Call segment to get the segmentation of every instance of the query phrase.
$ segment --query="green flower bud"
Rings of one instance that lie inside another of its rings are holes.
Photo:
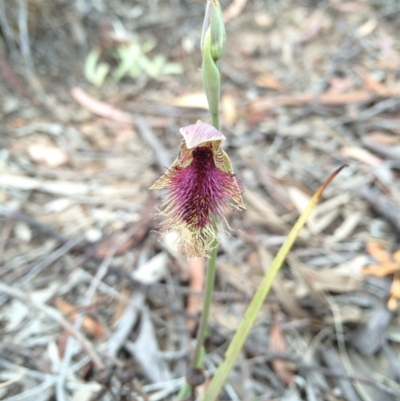
[[[213,59],[210,51],[211,45],[211,29],[209,28],[205,34],[204,39],[203,49],[202,68],[202,76],[203,84],[206,95],[208,101],[210,113],[211,113],[213,120],[217,121],[219,113],[220,87],[220,73],[219,69],[218,62]]]
[[[205,38],[209,29],[210,31],[210,45],[207,51],[210,51],[211,56],[214,61],[217,61],[222,56],[225,46],[226,40],[226,36],[222,13],[220,5],[218,0],[208,0],[207,3],[205,15],[201,40],[201,47],[204,58],[205,46]]]

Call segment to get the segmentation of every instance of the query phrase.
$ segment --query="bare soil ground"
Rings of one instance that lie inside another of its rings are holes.
[[[193,346],[201,305],[202,263],[190,263],[175,253],[171,237],[157,237],[155,213],[164,194],[147,190],[177,155],[180,142],[179,127],[209,119],[202,93],[199,45],[205,1],[76,1],[0,0],[0,274],[0,400],[21,400],[172,400],[183,382]],[[397,0],[256,1],[223,1],[228,41],[222,61],[222,130],[228,139],[224,145],[244,186],[245,213],[227,214],[232,233],[222,236],[205,362],[207,378],[211,376],[271,260],[314,191],[334,169],[345,163],[350,164],[332,183],[301,234],[277,280],[220,400],[400,401],[400,245],[400,4]],[[134,43],[147,55],[148,69],[132,65],[116,79],[121,63],[118,53]],[[180,74],[172,75],[158,66],[164,63]],[[97,56],[91,71],[86,57]],[[196,389],[199,400],[207,382]],[[110,69],[103,83],[100,69]]]

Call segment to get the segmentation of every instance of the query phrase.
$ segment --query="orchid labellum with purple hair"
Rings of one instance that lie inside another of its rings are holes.
[[[179,156],[165,174],[160,177],[150,189],[169,189],[168,197],[163,206],[161,214],[166,215],[167,219],[162,228],[162,232],[178,231],[180,250],[187,256],[205,257],[217,243],[217,236],[214,219],[218,217],[224,219],[224,210],[226,206],[240,210],[245,209],[241,196],[241,188],[234,174],[229,157],[221,148],[221,141],[225,139],[224,135],[212,126],[206,123],[199,123],[181,128],[180,132],[184,138],[181,144]]]

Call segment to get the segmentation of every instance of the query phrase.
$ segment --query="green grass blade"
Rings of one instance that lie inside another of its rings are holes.
[[[203,401],[216,401],[219,394],[228,377],[255,322],[257,316],[269,292],[275,277],[282,265],[292,246],[310,214],[321,197],[323,192],[327,186],[345,166],[342,166],[329,176],[322,186],[316,192],[305,209],[296,222],[285,241],[282,245],[257,290],[226,352],[224,361],[218,367],[203,398]]]

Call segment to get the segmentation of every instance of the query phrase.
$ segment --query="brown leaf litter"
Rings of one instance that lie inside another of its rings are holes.
[[[5,400],[28,399],[53,400],[173,400],[182,385],[193,350],[195,331],[201,311],[205,267],[198,261],[190,263],[177,254],[173,235],[158,239],[156,215],[164,194],[149,195],[148,188],[178,154],[180,127],[209,118],[201,81],[199,44],[204,3],[198,2],[142,2],[104,1],[102,6],[72,7],[64,0],[55,3],[0,1],[3,45],[0,54],[0,209],[0,398]],[[400,288],[398,239],[400,230],[399,140],[400,82],[398,74],[400,57],[396,33],[400,30],[397,2],[346,1],[318,2],[254,2],[242,1],[222,2],[229,40],[222,61],[222,128],[236,174],[243,183],[247,212],[227,216],[232,235],[221,232],[216,284],[206,345],[205,372],[207,379],[193,397],[200,399],[249,301],[293,223],[325,176],[344,162],[351,166],[330,186],[301,233],[262,310],[239,361],[220,397],[227,400],[394,400],[399,398],[400,358],[399,314]],[[186,73],[150,79],[146,74],[115,81],[112,73],[118,65],[117,47],[153,41],[155,46],[147,55],[152,60],[159,56],[180,64]],[[93,87],[84,78],[85,58],[95,48],[111,70],[102,87]],[[23,4],[27,4],[26,35],[23,26]]]

